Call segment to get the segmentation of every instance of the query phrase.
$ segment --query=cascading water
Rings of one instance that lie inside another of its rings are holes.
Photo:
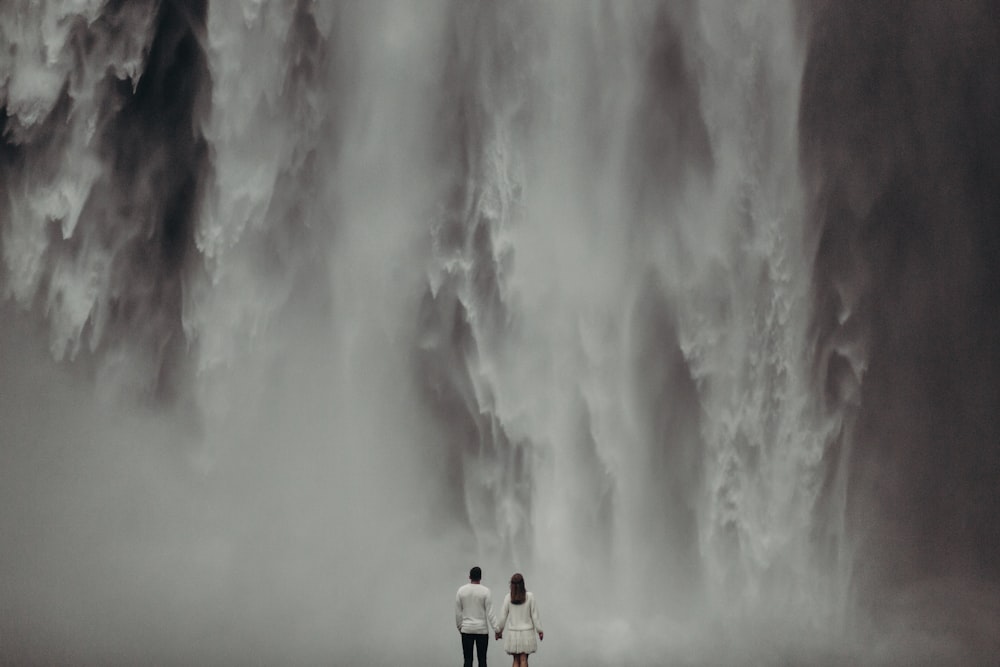
[[[941,12],[917,7],[870,10],[865,3],[371,2],[14,2],[0,4],[0,103],[4,105],[0,192],[4,304],[0,358],[0,532],[3,536],[0,656],[14,663],[233,663],[438,664],[459,654],[450,619],[452,596],[470,565],[480,563],[499,600],[508,574],[521,570],[539,598],[548,633],[537,660],[552,665],[971,663],[996,650],[996,522],[988,498],[999,479],[996,352],[978,336],[1000,322],[994,293],[998,159],[964,140],[971,133],[1000,142],[996,67],[973,79],[962,65],[1000,50],[986,4]],[[948,302],[919,269],[958,263]],[[951,439],[942,471],[934,470],[939,437]],[[935,102],[933,83],[946,81],[952,106]],[[966,241],[940,231],[947,219],[959,220]],[[936,35],[935,56],[907,40]],[[925,341],[957,336],[942,353]]]

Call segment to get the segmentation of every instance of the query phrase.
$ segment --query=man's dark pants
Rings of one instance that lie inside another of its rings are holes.
[[[473,644],[475,644],[478,660],[479,667],[487,667],[487,658],[488,634],[473,634],[461,633],[464,662],[464,667],[472,667],[473,663]]]

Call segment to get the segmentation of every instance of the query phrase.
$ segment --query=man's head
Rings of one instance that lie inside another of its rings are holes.
[[[482,576],[482,572],[480,566],[475,566],[471,568],[469,573],[469,577],[472,582],[477,582],[481,581]]]

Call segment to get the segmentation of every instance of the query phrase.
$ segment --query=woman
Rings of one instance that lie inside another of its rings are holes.
[[[496,639],[503,638],[505,625],[508,625],[504,647],[506,652],[513,657],[513,667],[528,667],[528,655],[538,650],[535,635],[537,631],[539,641],[544,639],[544,634],[540,626],[537,607],[533,594],[526,591],[523,575],[515,572],[510,581],[510,591],[505,597],[497,626]]]

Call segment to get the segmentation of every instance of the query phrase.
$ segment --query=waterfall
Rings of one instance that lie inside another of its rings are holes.
[[[489,37],[473,32],[485,74],[475,68],[458,112],[479,131],[462,143],[471,178],[457,187],[455,211],[434,230],[440,275],[435,292],[435,349],[450,343],[444,334],[461,326],[465,365],[450,391],[460,395],[476,433],[475,446],[464,443],[463,477],[480,481],[465,491],[469,515],[481,540],[520,557],[528,544],[554,571],[589,555],[566,573],[566,583],[607,577],[626,605],[652,585],[634,573],[648,573],[662,598],[688,600],[674,611],[688,613],[691,599],[709,591],[719,606],[782,607],[795,615],[818,612],[825,624],[831,603],[810,549],[825,454],[842,421],[815,400],[809,348],[811,248],[798,176],[796,123],[802,56],[790,7],[749,3],[737,12],[722,8],[546,7],[526,22],[548,27],[540,36],[510,20]],[[524,59],[533,63],[534,81],[521,74]]]
[[[98,663],[112,655],[163,662],[384,664],[402,658],[430,665],[455,652],[450,599],[471,564],[481,564],[499,604],[509,573],[523,571],[546,620],[545,664],[736,664],[973,661],[993,650],[996,521],[987,498],[1000,474],[994,443],[998,368],[986,334],[1000,319],[995,306],[995,155],[968,137],[998,140],[995,66],[978,79],[966,67],[998,54],[988,7],[871,9],[863,2],[531,2],[242,0],[12,1],[0,5],[0,288],[0,443],[5,459],[0,536],[19,547],[0,559],[0,575],[11,591],[0,615],[0,656],[15,661]],[[941,629],[929,609],[968,609]],[[932,268],[959,267],[936,283]]]

